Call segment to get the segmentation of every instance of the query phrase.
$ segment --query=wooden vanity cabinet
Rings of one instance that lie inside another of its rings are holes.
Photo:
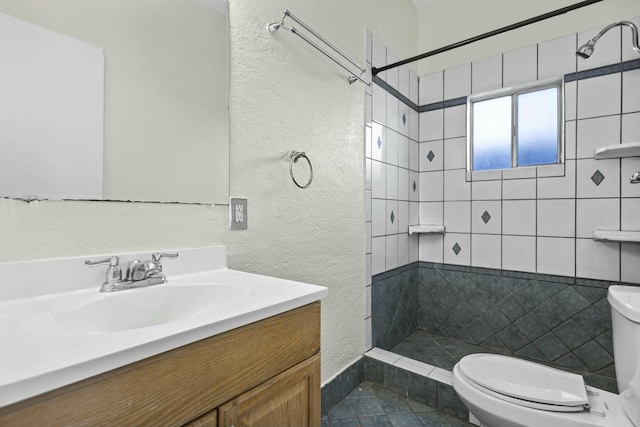
[[[320,426],[320,303],[316,302],[176,349],[0,409],[0,426],[59,426],[66,425],[83,426],[102,425],[217,427]]]

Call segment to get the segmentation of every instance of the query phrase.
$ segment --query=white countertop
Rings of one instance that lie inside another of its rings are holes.
[[[207,266],[212,269],[189,274],[171,275],[169,266],[173,260],[163,261],[169,283],[112,293],[99,293],[100,282],[92,283],[90,287],[67,285],[70,289],[59,293],[43,293],[43,284],[40,291],[25,290],[26,297],[5,292],[1,288],[16,265],[0,264],[0,337],[3,349],[0,353],[0,407],[5,406],[143,359],[322,299],[327,295],[327,288],[319,286],[227,269],[223,246],[196,250],[190,261],[213,254],[218,262]],[[185,287],[214,289],[210,295],[216,295],[216,289],[221,289],[220,301],[206,302],[206,308],[189,317],[139,328],[110,331],[93,331],[90,326],[74,325],[70,328],[60,328],[64,323],[56,322],[60,313],[67,313],[92,302],[109,303],[106,307],[122,307],[121,313],[113,310],[114,322],[122,312],[125,317],[131,309],[143,311],[145,298],[152,293],[176,291],[183,292]],[[189,250],[178,250],[184,262],[189,263]],[[38,267],[23,262],[21,267]],[[72,263],[65,259],[65,265],[76,265]]]

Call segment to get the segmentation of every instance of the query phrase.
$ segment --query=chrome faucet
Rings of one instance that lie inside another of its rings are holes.
[[[134,288],[144,287],[168,282],[164,274],[161,262],[161,258],[173,258],[178,257],[178,252],[169,252],[165,253],[153,252],[150,260],[143,261],[136,259],[129,261],[124,279],[123,278],[118,256],[113,256],[98,260],[85,260],[85,264],[89,266],[99,265],[108,263],[109,265],[105,282],[101,286],[100,292],[112,292]]]

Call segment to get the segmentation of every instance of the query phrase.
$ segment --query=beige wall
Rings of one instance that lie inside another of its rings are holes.
[[[419,12],[418,53],[423,53],[439,48],[555,10],[577,3],[575,0],[549,0],[527,1],[499,0],[446,0]],[[533,45],[542,40],[546,40],[597,27],[599,28],[619,20],[627,19],[640,15],[640,0],[606,0],[550,19],[499,35],[444,53],[416,62],[419,76],[522,47]],[[630,37],[630,32],[624,37]]]

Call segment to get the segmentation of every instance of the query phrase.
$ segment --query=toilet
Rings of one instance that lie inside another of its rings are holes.
[[[608,298],[612,308],[612,327],[616,377],[620,395],[585,385],[582,376],[521,359],[502,355],[479,353],[465,356],[454,366],[452,380],[454,389],[471,414],[485,427],[580,427],[595,426],[622,427],[640,427],[640,287],[614,285],[609,287]]]

